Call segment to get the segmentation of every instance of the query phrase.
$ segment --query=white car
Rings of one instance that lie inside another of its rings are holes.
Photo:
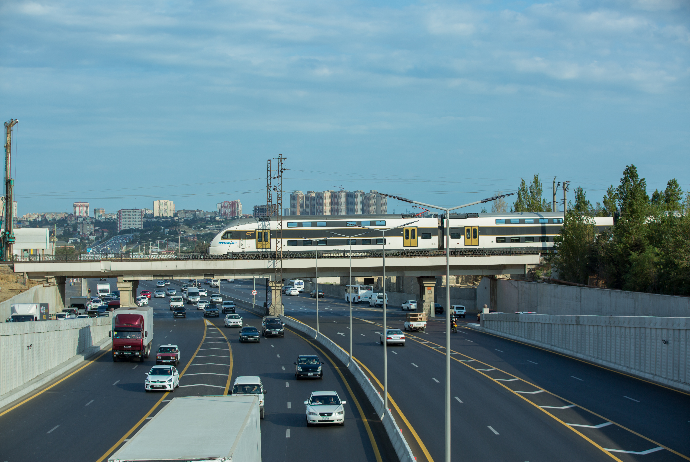
[[[169,288],[166,290],[167,294],[167,295],[171,296],[176,295],[176,289],[173,288]]]
[[[452,305],[451,308],[451,314],[456,317],[460,317],[465,318],[466,314],[466,310],[465,306],[461,305]]]
[[[184,307],[184,301],[182,297],[180,296],[171,296],[169,300],[170,310],[177,307]]]
[[[237,314],[228,314],[225,316],[224,323],[225,327],[243,327],[243,321],[241,316]]]
[[[163,290],[157,290],[155,291],[154,292],[154,298],[165,298],[166,294],[167,293]]]
[[[139,295],[141,296],[137,296],[135,301],[136,305],[140,307],[149,304],[149,298],[144,295]]]
[[[408,300],[402,304],[402,310],[404,310],[415,311],[417,308],[417,304],[416,300]]]
[[[396,344],[400,344],[405,347],[405,336],[403,332],[399,329],[387,329],[387,333],[385,341],[386,341],[387,345]],[[379,342],[383,345],[384,337],[383,332],[381,333]]]
[[[145,390],[150,391],[157,390],[172,391],[179,386],[179,374],[176,368],[170,365],[158,365],[152,367],[150,371],[146,374],[145,385]]]
[[[208,296],[208,293],[206,288],[199,288],[199,295],[204,297]]]
[[[264,405],[266,391],[263,386],[260,377],[256,376],[238,376],[234,382],[231,395],[244,395],[257,396],[259,401],[260,411],[260,418],[264,418],[265,414]]]
[[[212,287],[220,287],[220,279],[212,279],[210,285]]]
[[[345,416],[344,407],[347,401],[341,401],[336,391],[316,391],[311,393],[309,400],[305,401],[306,409],[306,420],[308,426],[319,424],[335,424],[344,425],[344,420]]]
[[[165,282],[163,281],[157,281],[156,286],[159,287],[165,287]]]
[[[287,294],[292,296],[296,296],[299,295],[300,292],[299,289],[292,287]]]
[[[210,300],[215,303],[221,303],[223,302],[222,295],[220,294],[213,294],[210,296]]]
[[[197,303],[197,309],[203,309],[201,310],[208,308],[209,304],[209,301],[205,299],[200,299]]]

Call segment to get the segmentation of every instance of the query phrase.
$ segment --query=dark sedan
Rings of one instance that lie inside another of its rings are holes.
[[[274,336],[279,337],[284,337],[284,330],[282,322],[270,320],[265,323],[262,333],[264,337]]]
[[[219,317],[220,313],[218,307],[215,305],[211,305],[204,309],[204,317]]]
[[[318,290],[318,297],[320,298],[324,298],[324,292],[320,290]],[[317,291],[315,290],[311,292],[310,295],[312,298],[316,298],[317,294]]]
[[[317,355],[299,355],[296,362],[294,363],[296,367],[295,374],[296,379],[305,378],[316,378],[323,379],[322,363]]]
[[[435,303],[434,306],[435,314],[443,314],[444,312],[444,308],[441,304],[437,303]]]
[[[241,330],[239,334],[240,342],[260,342],[260,334],[257,328],[249,326],[244,326]]]
[[[173,318],[182,317],[186,318],[186,309],[183,307],[177,307],[173,309]]]

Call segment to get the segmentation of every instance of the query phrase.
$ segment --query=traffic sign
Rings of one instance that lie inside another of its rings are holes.
[[[256,290],[252,290],[252,295],[257,295],[257,291]]]

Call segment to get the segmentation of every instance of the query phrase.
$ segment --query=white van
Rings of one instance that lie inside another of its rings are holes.
[[[186,293],[186,299],[188,304],[193,304],[195,305],[199,302],[200,298],[200,292],[198,288],[194,287],[188,287]]]
[[[384,297],[383,293],[375,293],[370,297],[369,301],[369,305],[372,306],[383,306],[384,302]],[[388,298],[386,293],[385,300],[386,304],[388,304]]]
[[[210,283],[210,286],[213,287],[220,287],[220,279],[212,279]]]
[[[259,376],[240,376],[235,379],[231,394],[235,396],[242,395],[256,396],[259,400],[260,416],[263,420],[265,414],[264,407],[264,396],[266,393],[261,380]]]

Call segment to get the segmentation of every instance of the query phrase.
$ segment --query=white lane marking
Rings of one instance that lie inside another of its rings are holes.
[[[460,360],[458,361],[465,362],[474,362],[477,360],[470,359],[466,359],[464,360]],[[460,353],[456,353],[454,354],[458,354]]]
[[[499,435],[499,434],[496,430],[491,427],[493,426],[488,426],[488,427],[495,435]]]
[[[565,406],[539,406],[540,408],[549,409],[566,409],[575,407],[575,405],[567,405]]]
[[[365,336],[365,334],[360,334],[361,336]]]
[[[168,402],[172,400],[170,399],[165,399],[167,400],[163,400],[163,402]]]
[[[154,417],[148,417],[144,420],[149,420],[153,418]]]
[[[185,377],[189,376],[202,375],[212,375],[223,376],[227,376],[227,374],[215,373],[187,373],[186,372]]]
[[[224,357],[226,358],[230,356],[228,355],[216,355],[210,354],[212,355],[197,355],[196,358],[209,357]]]
[[[290,438],[290,429],[286,429],[286,438]]]
[[[510,382],[520,380],[517,378],[513,378],[511,379],[494,379],[497,381],[501,381]]]
[[[583,379],[573,376],[570,377],[573,378],[579,381],[584,381]]]
[[[85,404],[85,406],[89,406],[90,404],[94,402],[94,400],[93,400],[89,401],[89,402]]]
[[[397,355],[397,352],[393,351],[390,352]]]
[[[533,364],[539,364],[536,362],[532,362],[534,361],[526,360],[529,362]]]
[[[457,397],[454,398],[458,401],[458,402],[462,404],[463,402]]]
[[[117,380],[117,381],[113,383],[113,386],[117,384],[117,382],[118,384],[120,380]]]
[[[172,330],[169,331],[172,332]]]
[[[568,423],[567,425],[575,427],[592,428],[599,429],[608,426],[612,424],[611,422],[604,422],[604,423],[597,425],[576,424],[572,424]]]
[[[212,347],[210,348],[203,348],[199,349],[199,351],[208,350],[222,350],[223,348]]]
[[[411,363],[414,367],[418,368],[418,367],[415,363]]]
[[[492,371],[497,369],[494,368],[491,368],[487,369],[475,369],[478,371]]]
[[[167,338],[167,336],[163,337],[166,338]]]
[[[283,371],[285,370],[285,366],[281,366]]]
[[[135,366],[131,369],[135,369],[139,366],[137,365],[133,365]]]
[[[637,400],[629,397],[628,396],[624,396],[624,398],[628,399],[635,402],[639,403],[640,401]]]
[[[280,354],[277,354],[277,357],[280,358]]]
[[[286,388],[290,387],[289,386],[289,382],[286,382]]]
[[[274,345],[273,344],[269,345],[273,348],[274,348]]]
[[[195,366],[208,365],[212,365],[223,366],[228,367],[229,365],[230,364],[226,364],[210,363],[202,363],[198,364],[190,364],[190,366]]]
[[[634,451],[629,451],[613,449],[604,448],[606,451],[630,454],[641,455],[645,455],[665,449],[661,447],[657,447],[647,450],[638,452]]]
[[[188,387],[201,386],[212,387],[216,388],[225,389],[225,387],[223,386],[214,385],[206,384],[191,384],[187,385],[179,385],[179,387]]]
[[[47,432],[47,434],[49,434],[55,430],[60,426],[58,425],[56,425],[56,426]]]
[[[290,409],[291,409],[291,402],[287,402],[287,408]]]
[[[433,379],[436,383],[440,383],[438,379],[437,381],[437,379],[432,377],[432,381]]]
[[[503,353],[503,351],[498,349],[496,349],[494,350],[502,353]]]
[[[536,394],[544,392],[544,390],[538,390],[536,391],[515,391],[516,393],[525,394]]]
[[[337,332],[337,335],[345,336],[345,334],[340,332]]]

